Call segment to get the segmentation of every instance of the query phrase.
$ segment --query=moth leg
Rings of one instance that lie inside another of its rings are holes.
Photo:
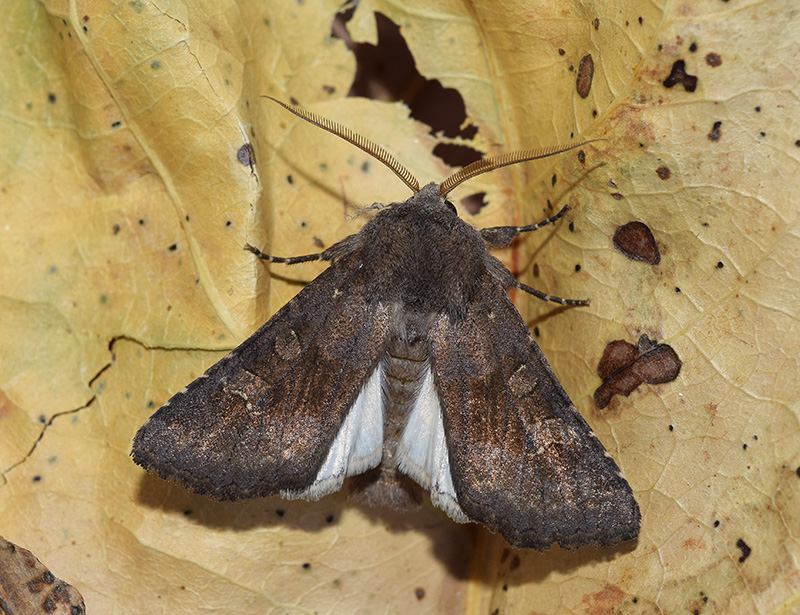
[[[507,246],[511,241],[522,233],[533,231],[556,222],[570,209],[570,205],[565,205],[558,213],[553,216],[533,225],[518,226],[492,227],[479,230],[485,242],[492,248],[499,248]]]
[[[265,254],[257,248],[249,244],[245,244],[245,248],[263,260],[274,263],[293,264],[321,260],[328,260],[324,258],[325,252],[315,254],[293,257],[282,257],[272,256]]]
[[[542,300],[555,303],[562,305],[582,306],[586,306],[590,305],[590,299],[580,300],[563,298],[546,294],[532,287],[516,281],[514,287],[530,294]]]

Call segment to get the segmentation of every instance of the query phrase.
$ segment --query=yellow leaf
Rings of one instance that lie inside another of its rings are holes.
[[[638,612],[788,613],[798,608],[800,546],[800,370],[800,245],[794,187],[798,179],[798,19],[792,2],[599,3],[361,2],[345,26],[354,43],[379,42],[376,10],[397,26],[426,85],[435,79],[461,96],[475,137],[445,137],[410,116],[406,104],[347,97],[357,67],[353,51],[330,31],[340,3],[18,2],[6,7],[0,31],[0,144],[0,316],[0,462],[6,482],[0,489],[1,533],[33,550],[82,593],[91,612],[250,613],[430,612],[575,613]],[[299,121],[260,95],[291,99],[380,143],[424,182],[441,180],[453,170],[431,151],[442,142],[466,145],[489,155],[589,138],[606,139],[569,154],[480,176],[452,193],[453,201],[484,191],[486,206],[468,220],[478,227],[537,222],[568,202],[573,208],[563,222],[499,254],[521,279],[548,293],[593,300],[590,308],[558,309],[514,295],[565,389],[628,477],[643,511],[639,541],[610,550],[517,552],[480,528],[455,525],[433,508],[409,515],[355,508],[341,494],[312,503],[266,499],[232,504],[209,501],[145,474],[128,457],[136,428],[166,400],[251,333],[324,266],[265,267],[242,248],[246,242],[285,256],[313,253],[358,230],[370,213],[353,218],[349,205],[404,200],[409,192],[388,170],[342,141]],[[673,347],[684,364],[675,382],[642,386],[598,411],[591,397],[601,382],[595,370],[606,344],[619,338],[634,343],[642,333]],[[662,254],[656,266],[625,258],[611,243],[616,228],[634,219],[649,225]],[[590,54],[594,69],[590,87],[576,84]]]

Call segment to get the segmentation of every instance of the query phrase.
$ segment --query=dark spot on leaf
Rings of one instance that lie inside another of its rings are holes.
[[[634,604],[638,603],[638,598],[633,596],[632,601]],[[641,19],[640,17],[640,21],[641,23]]]
[[[49,94],[48,92],[48,102],[51,104],[55,104],[57,100],[57,97],[55,93],[50,92]]]
[[[285,515],[285,510],[281,509],[277,509],[276,512],[277,516],[282,517]]]
[[[722,63],[722,59],[720,55],[714,52],[710,52],[705,56],[705,60],[708,65],[712,67],[719,67]]]
[[[150,65],[152,69],[156,70],[161,69],[162,65],[161,61],[157,60],[153,60]]]
[[[622,200],[624,197],[621,193],[617,192],[613,193],[611,193],[611,195],[614,199],[618,200]]]
[[[694,42],[690,44],[689,49],[690,52],[696,52],[697,48],[697,44]]]
[[[119,224],[114,224],[112,228],[112,232],[115,236],[116,235],[120,232],[121,228]]]
[[[580,150],[578,153],[578,159],[581,164],[585,163],[585,154],[583,150]]]
[[[636,346],[624,340],[615,340],[608,344],[598,365],[597,371],[604,383],[595,391],[594,400],[598,408],[605,408],[610,402],[613,396],[619,394],[627,396],[643,383],[658,384],[675,380],[681,371],[682,363],[677,354],[669,345],[655,343],[646,335],[642,335]]]
[[[575,269],[576,272],[580,272],[581,270],[581,266],[580,264],[576,264],[574,269]]]
[[[668,427],[669,431],[672,432],[674,431],[674,425],[670,424]]]
[[[141,227],[142,226],[145,224],[145,220],[143,219],[139,219],[138,223]]]
[[[560,48],[558,50],[559,55],[564,56],[566,52],[565,51],[564,49]]]
[[[754,109],[754,111],[758,113],[759,112],[761,111],[761,107],[760,106],[756,106]]]
[[[183,511],[183,514],[186,516],[190,516],[193,512],[193,510],[191,509],[187,509]]]
[[[697,86],[698,77],[688,74],[685,69],[685,62],[682,60],[677,60],[673,65],[669,76],[664,80],[663,84],[666,88],[670,88],[679,83],[683,85],[686,92],[694,92]]]
[[[641,26],[643,23],[643,17],[639,16],[638,18],[638,22]]]
[[[169,246],[168,250],[171,251],[176,251],[178,247],[177,244],[173,244]]]
[[[227,220],[225,225],[226,227],[230,227],[232,224],[233,223],[229,220]]]
[[[579,96],[584,99],[589,95],[593,79],[594,69],[593,59],[590,53],[581,58],[576,80],[576,89]]]
[[[421,587],[419,587],[415,589],[415,595],[418,600],[422,600],[425,596],[425,590]]]
[[[303,563],[302,566],[303,569],[308,570],[311,568],[311,564],[307,562],[305,563]]]
[[[680,288],[681,287],[676,286],[675,288],[675,292],[677,293],[681,293],[682,292]]]
[[[43,478],[39,475],[35,475],[32,477],[32,481],[35,482],[40,482],[42,479]]]
[[[740,538],[736,541],[736,546],[741,550],[742,554],[739,558],[739,562],[742,563],[749,557],[752,551],[750,547],[746,544],[744,540]]]
[[[246,143],[241,146],[237,152],[237,159],[242,165],[251,167],[255,165],[255,155],[253,147],[250,143]]]
[[[762,131],[759,132],[759,137],[763,138],[764,137],[766,136],[766,132]]]
[[[599,28],[600,22],[599,18],[595,18],[593,21],[593,26],[595,30],[598,30]]]
[[[112,129],[117,129],[120,125],[121,127],[121,121],[116,121],[112,123],[111,126]]]
[[[323,85],[322,87],[323,91],[330,95],[334,94],[336,90],[334,86],[328,85]]]
[[[287,183],[292,184],[293,184],[293,178],[291,174],[290,174],[286,176],[286,179]]]
[[[574,232],[575,229],[574,222],[570,222],[568,225],[568,228],[570,232]]]
[[[745,450],[746,451],[748,447],[747,443],[744,443],[742,446],[743,450]]]
[[[640,221],[632,221],[618,228],[613,237],[613,244],[618,251],[630,259],[642,261],[652,265],[660,264],[660,252],[653,235],[648,226]]]
[[[538,263],[534,263],[533,268],[533,275],[538,278],[540,274],[540,269]]]
[[[721,262],[721,261],[716,264],[716,266],[719,270],[720,269],[724,267],[724,263]]]
[[[712,131],[707,134],[709,140],[714,141],[718,141],[721,137],[721,133],[720,128],[723,122],[719,121],[715,121],[712,127]]]
[[[715,520],[713,523],[714,528],[719,527],[720,523],[720,521],[719,520]]]
[[[668,180],[671,176],[671,170],[666,166],[661,166],[656,169],[657,175],[663,180]]]
[[[535,337],[539,337],[540,336],[540,332],[538,326],[535,326],[533,332]]]
[[[326,522],[330,524],[331,523],[333,523],[334,519],[335,518],[333,514],[330,514],[326,516]]]

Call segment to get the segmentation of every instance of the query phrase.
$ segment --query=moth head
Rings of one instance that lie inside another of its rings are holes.
[[[389,168],[416,194],[421,190],[420,184],[410,171],[381,146],[340,124],[294,105],[288,104],[270,96],[264,96],[280,105],[297,116],[351,143]],[[469,164],[447,178],[439,186],[439,193],[445,203],[455,212],[455,208],[446,197],[455,187],[473,177],[506,166],[548,157],[571,150],[602,139],[592,139],[569,145],[526,150],[485,158]]]

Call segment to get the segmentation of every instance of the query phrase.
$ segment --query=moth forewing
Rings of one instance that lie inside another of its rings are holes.
[[[246,246],[264,261],[290,264],[315,260],[327,260],[331,265],[237,349],[168,401],[135,435],[133,459],[147,469],[199,493],[226,500],[273,495],[316,499],[340,488],[347,477],[362,474],[352,485],[372,503],[382,499],[395,505],[412,505],[419,500],[398,469],[428,490],[432,503],[458,522],[475,521],[502,535],[513,546],[544,549],[555,543],[571,549],[585,544],[610,545],[637,537],[640,511],[626,480],[565,393],[504,289],[511,286],[561,304],[587,304],[551,297],[522,284],[487,250],[556,220],[564,211],[538,225],[476,230],[459,218],[446,193],[470,177],[503,166],[550,155],[581,145],[512,154],[471,165],[442,183],[423,186],[382,148],[336,124],[295,107],[280,103],[291,112],[345,139],[389,166],[415,193],[407,200],[386,206],[357,233],[318,254],[280,259]]]

